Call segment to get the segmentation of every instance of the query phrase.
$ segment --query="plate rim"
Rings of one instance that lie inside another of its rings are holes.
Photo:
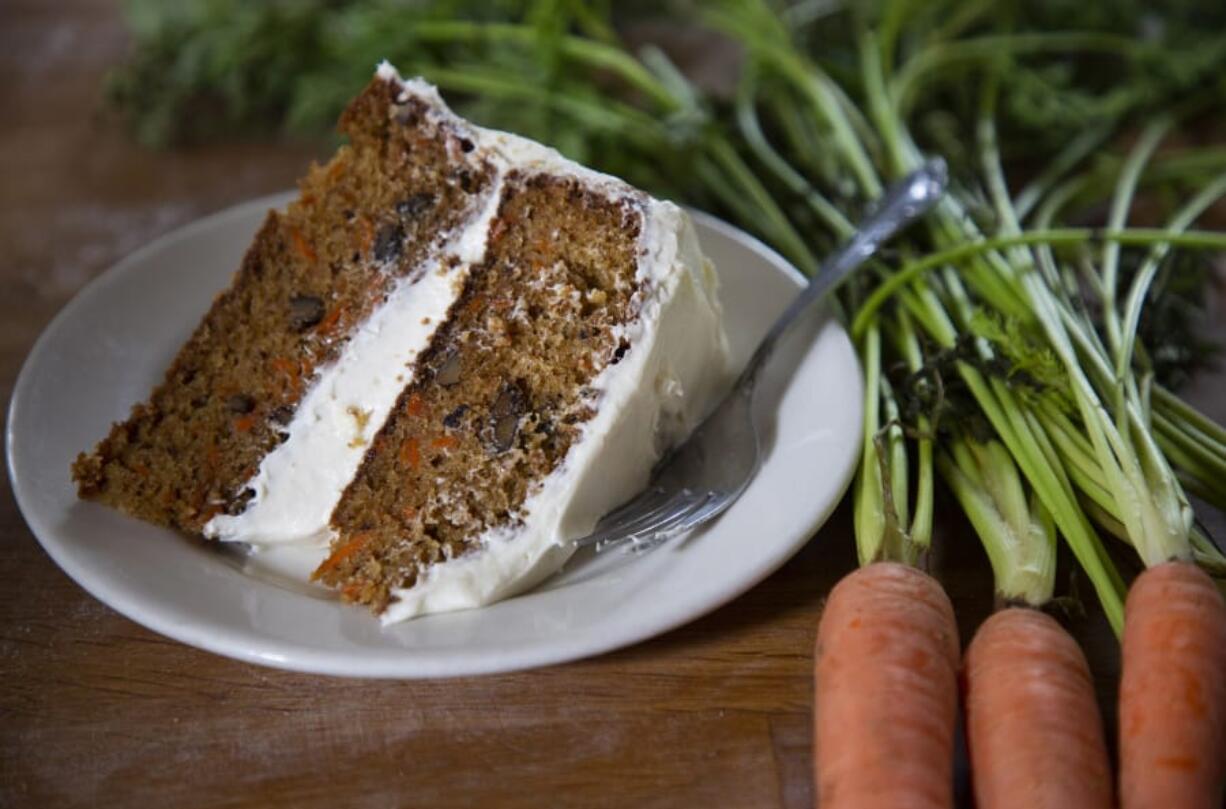
[[[840,467],[831,498],[787,543],[778,543],[776,553],[759,560],[752,575],[738,578],[733,586],[718,590],[718,595],[689,604],[687,608],[664,612],[662,619],[637,622],[622,633],[592,633],[558,639],[544,651],[532,646],[527,654],[483,655],[447,664],[394,654],[395,650],[383,650],[355,665],[358,654],[341,663],[336,651],[302,646],[295,642],[271,637],[258,649],[214,621],[177,622],[150,606],[149,598],[92,575],[89,568],[53,537],[55,530],[34,507],[23,485],[14,450],[17,422],[21,420],[33,374],[53,338],[87,301],[174,243],[224,224],[227,220],[248,218],[255,211],[276,208],[295,196],[295,191],[287,190],[238,203],[166,232],[120,259],[80,288],[43,328],[22,363],[6,410],[5,455],[10,484],[19,511],[40,547],[70,579],[92,597],[129,620],[163,636],[209,652],[248,663],[304,673],[353,678],[435,679],[503,673],[571,662],[632,646],[676,629],[734,601],[778,570],[811,540],[845,496],[857,466],[855,452]],[[686,207],[694,221],[760,254],[792,281],[803,286],[806,278],[786,259],[755,236],[711,214]],[[860,362],[844,326],[828,314],[828,322],[837,329],[836,339],[858,370]],[[860,431],[864,418],[860,408],[852,408]],[[863,387],[862,372],[855,377],[859,390]]]

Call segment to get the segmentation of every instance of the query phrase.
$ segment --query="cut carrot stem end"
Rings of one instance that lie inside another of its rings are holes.
[[[980,809],[1057,809],[1109,809],[1112,805],[1112,779],[1104,734],[1091,676],[1084,654],[1071,636],[1052,617],[1030,608],[1009,608],[994,614],[981,625],[966,652],[963,676],[968,747],[976,806]]]
[[[959,645],[952,606],[940,585],[928,575],[903,564],[879,561],[850,573],[833,589],[820,619],[816,645],[815,776],[819,804],[823,809],[893,807],[945,809],[952,805],[952,760],[956,718]]]
[[[1190,562],[1169,562],[1151,567],[1137,577],[1127,596],[1119,705],[1120,747],[1120,799],[1122,809],[1221,809],[1226,781],[1226,603],[1208,575]]]

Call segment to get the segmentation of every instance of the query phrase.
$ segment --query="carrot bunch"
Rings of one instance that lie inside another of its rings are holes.
[[[1226,577],[1226,557],[1196,525],[1185,488],[1226,507],[1226,431],[1156,384],[1152,356],[1140,337],[1143,308],[1171,264],[1165,261],[1198,218],[1226,194],[1226,173],[1197,179],[1195,192],[1177,200],[1156,240],[1125,263],[1124,240],[1052,242],[1043,234],[1080,193],[1100,186],[1071,170],[1092,153],[1093,139],[1078,143],[1051,172],[1020,191],[1010,189],[996,134],[1001,75],[989,72],[981,81],[974,118],[978,177],[972,194],[956,186],[925,222],[924,247],[905,249],[851,294],[852,329],[866,374],[865,445],[856,491],[856,535],[861,561],[921,562],[931,528],[932,470],[935,465],[978,532],[992,565],[1001,609],[979,628],[961,663],[973,788],[979,807],[1111,806],[1116,797],[1124,807],[1220,807],[1226,768],[1226,619],[1220,595],[1205,569]],[[1085,657],[1070,636],[1043,609],[1052,598],[1057,537],[1063,539],[1091,585],[1108,620],[1123,638],[1118,789],[1113,787],[1107,746]],[[911,169],[924,157],[907,134],[907,111],[900,88],[916,74],[893,66],[893,50],[882,32],[865,30],[860,41],[868,117],[883,136],[889,175]],[[1136,193],[1174,120],[1160,117],[1144,125],[1112,175],[1104,233],[1124,233]],[[1134,547],[1147,569],[1129,590],[1103,543],[1111,535]],[[823,702],[822,661],[818,658],[818,716],[839,710]],[[916,752],[889,746],[882,735],[880,754],[898,761]],[[817,750],[819,799],[830,802],[820,774],[830,750]]]
[[[936,457],[936,466],[971,520],[992,565],[1000,609],[979,627],[960,662],[954,613],[939,583],[913,565],[923,559],[926,535],[914,522],[899,530],[899,501],[871,496],[881,479],[862,469],[856,492],[858,547],[873,554],[833,589],[821,618],[816,647],[815,782],[819,807],[950,807],[953,800],[952,762],[960,681],[975,804],[980,809],[1110,809],[1115,796],[1106,740],[1086,657],[1073,638],[1046,611],[1054,590],[1057,533],[1050,516],[1022,479],[1003,445],[962,435]],[[1126,606],[1119,712],[1119,805],[1127,809],[1215,809],[1222,806],[1226,772],[1226,604],[1212,579],[1193,562],[1176,560],[1154,563],[1132,583]],[[875,449],[889,453],[891,423],[875,436]],[[887,461],[876,468],[888,477],[893,469]]]
[[[1073,638],[1045,611],[1054,593],[1057,533],[1064,533],[1080,559],[1092,558],[1105,581],[1124,589],[1062,467],[1049,456],[1049,475],[1023,473],[1011,448],[1027,425],[1002,420],[997,438],[959,423],[941,427],[941,448],[934,453],[935,428],[921,414],[912,433],[905,433],[889,378],[879,373],[866,376],[864,459],[855,484],[855,538],[862,566],[834,587],[819,625],[816,654],[815,780],[819,807],[950,806],[959,682],[961,686],[975,805],[983,809],[1063,807],[1110,808],[1116,796],[1104,730],[1086,657]],[[1131,499],[1142,487],[1125,485],[1132,469],[1100,469],[1092,450],[1076,460],[1083,475],[1101,475],[1117,485],[1093,504],[1096,522],[1117,525],[1116,534],[1133,544],[1150,567],[1135,580],[1116,624],[1123,624],[1123,679],[1121,683],[1118,798],[1124,809],[1208,809],[1222,805],[1226,766],[1226,606],[1212,579],[1192,560],[1199,557],[1179,507],[1166,508],[1157,486],[1143,503]],[[999,610],[980,626],[961,661],[953,612],[939,584],[920,570],[931,536],[932,469],[938,470],[980,536],[993,570]],[[921,345],[905,313],[884,330],[871,323],[860,346],[866,368],[879,368],[883,332],[916,373],[923,365]],[[1131,459],[1113,453],[1108,460],[1127,467]],[[1061,509],[1058,523],[1046,503]],[[1144,474],[1156,475],[1151,456]]]

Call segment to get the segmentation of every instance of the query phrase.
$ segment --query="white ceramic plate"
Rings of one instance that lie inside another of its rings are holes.
[[[861,378],[854,352],[842,327],[826,317],[801,327],[780,350],[764,381],[761,415],[768,425],[766,462],[745,495],[715,524],[643,557],[618,554],[574,559],[563,572],[531,593],[478,610],[429,616],[384,629],[364,610],[276,585],[198,543],[75,497],[68,466],[155,384],[214,296],[228,281],[267,210],[290,198],[280,195],[237,206],[168,235],[130,256],[86,287],[50,324],[25,362],[11,402],[6,439],[9,469],[17,501],[35,535],[57,564],[96,598],[150,629],[200,648],[259,664],[334,675],[377,677],[439,677],[506,671],[576,659],[635,643],[683,624],[733,599],[779,567],[815,533],[844,492],[855,464],[861,432]],[[760,242],[709,216],[695,214],[703,247],[719,269],[733,355],[741,362],[802,283],[799,273]]]

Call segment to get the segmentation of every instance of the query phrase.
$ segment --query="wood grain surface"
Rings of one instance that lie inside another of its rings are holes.
[[[0,807],[253,806],[477,806],[810,807],[811,646],[824,593],[854,562],[847,503],[802,552],[749,594],[687,626],[638,646],[587,661],[509,675],[425,682],[351,681],[283,672],[232,661],[159,637],[95,601],[58,570],[31,536],[6,485],[0,488]],[[310,159],[324,155],[320,144],[251,143],[158,153],[138,148],[101,113],[100,79],[127,47],[114,3],[0,0],[0,400],[7,402],[21,363],[40,330],[82,285],[128,252],[170,229],[237,202],[291,186]],[[990,576],[973,536],[959,520],[940,524],[934,573],[948,585],[965,638],[992,608]],[[1100,616],[1093,612],[1068,619],[1091,659],[1104,709],[1110,717],[1118,664],[1116,645]],[[1222,416],[1218,380],[1204,381],[1197,397]]]

